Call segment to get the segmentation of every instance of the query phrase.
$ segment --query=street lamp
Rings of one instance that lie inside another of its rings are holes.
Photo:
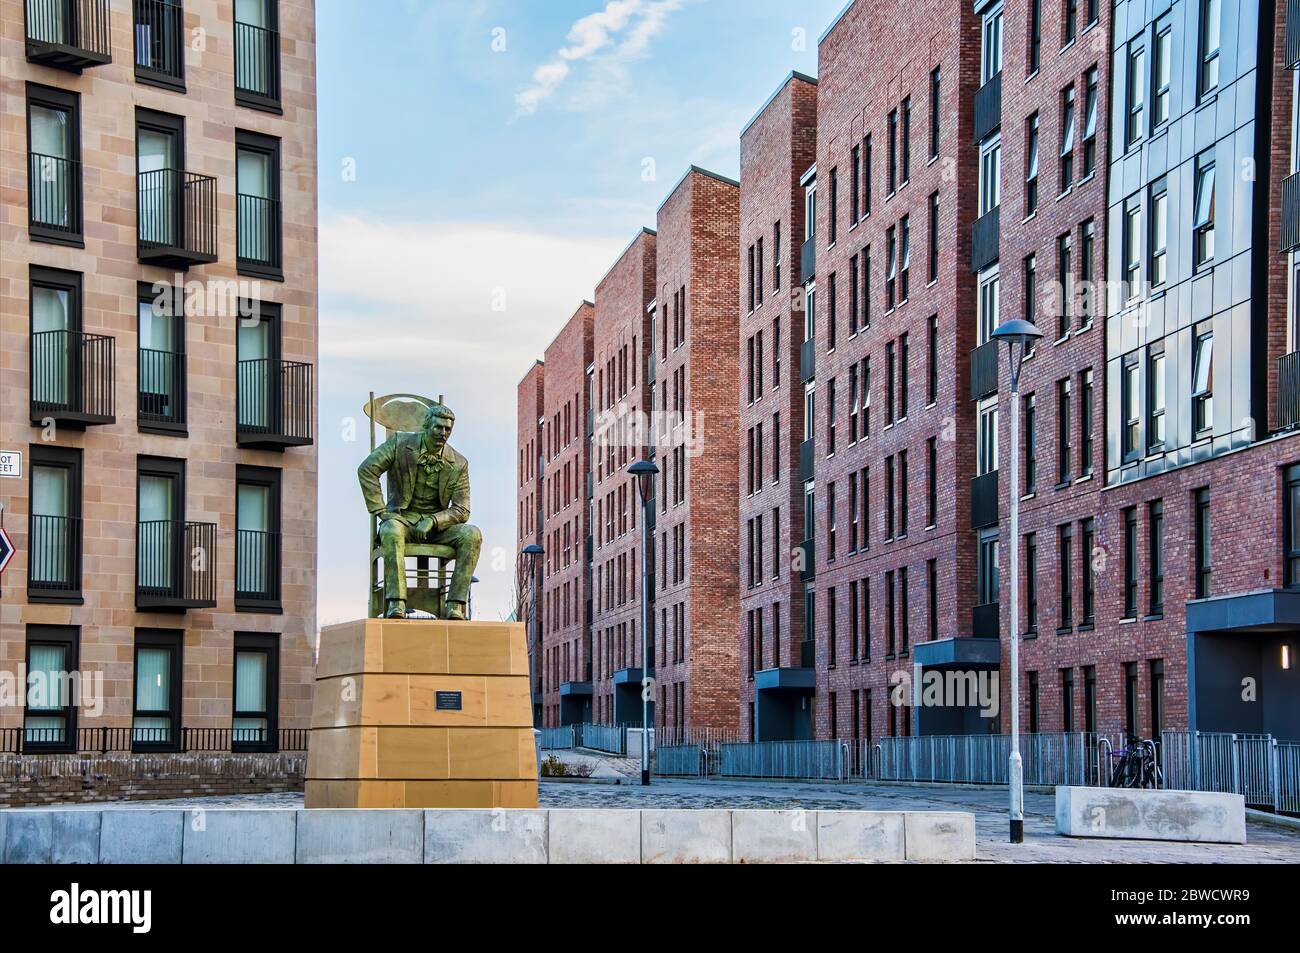
[[[528,622],[530,633],[529,670],[529,687],[530,695],[535,690],[536,680],[538,645],[538,617],[536,601],[536,591],[537,565],[545,550],[535,542],[523,547],[522,554],[525,558],[529,580],[529,595]]]
[[[653,501],[651,496],[655,474],[660,473],[657,466],[652,460],[638,460],[629,467],[627,472],[636,477],[642,508],[641,533],[641,565],[642,569],[641,604],[642,669],[642,691],[641,782],[643,786],[650,784],[649,757],[650,733],[649,711],[650,671],[650,610],[649,521]]]
[[[1011,690],[1011,740],[1008,770],[1010,823],[1009,840],[1013,843],[1023,843],[1023,767],[1019,747],[1019,635],[1018,599],[1019,595],[1018,528],[1019,502],[1019,411],[1018,388],[1021,367],[1026,354],[1043,334],[1032,322],[1022,319],[1012,319],[1002,323],[993,333],[991,337],[1008,345],[1011,411],[1010,442],[1009,520],[1010,524],[1010,668]]]

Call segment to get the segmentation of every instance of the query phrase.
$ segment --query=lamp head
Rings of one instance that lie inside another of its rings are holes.
[[[654,476],[659,473],[659,468],[652,460],[638,460],[628,467],[627,472],[637,478],[638,487],[643,501],[648,500]]]
[[[1005,321],[992,332],[992,338],[1011,345],[1019,344],[1024,348],[1032,347],[1033,343],[1043,336],[1043,332],[1033,323],[1024,319],[1016,318]]]

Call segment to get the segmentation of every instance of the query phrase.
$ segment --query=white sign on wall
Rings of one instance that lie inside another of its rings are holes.
[[[0,477],[21,478],[22,474],[22,451],[0,451]]]

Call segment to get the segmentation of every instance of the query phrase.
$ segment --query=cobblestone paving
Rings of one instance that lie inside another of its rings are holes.
[[[617,784],[544,782],[539,789],[542,808],[709,808],[911,810],[973,811],[977,821],[977,862],[1120,863],[1300,863],[1300,832],[1248,820],[1248,845],[1200,845],[1134,841],[1070,839],[1055,835],[1054,798],[1049,794],[1025,792],[1025,842],[1019,846],[1007,843],[1006,789],[940,786],[664,779],[656,778],[648,789],[634,782]],[[303,795],[290,793],[114,803],[115,808],[146,809],[159,807],[301,809]],[[70,805],[75,809],[95,809],[105,804]]]

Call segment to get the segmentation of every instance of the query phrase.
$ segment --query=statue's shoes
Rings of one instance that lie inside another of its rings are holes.
[[[407,611],[404,605],[394,604],[389,606],[383,618],[396,619],[406,618]]]
[[[443,619],[451,621],[466,621],[467,618],[463,609],[456,603],[449,603],[443,614]]]

